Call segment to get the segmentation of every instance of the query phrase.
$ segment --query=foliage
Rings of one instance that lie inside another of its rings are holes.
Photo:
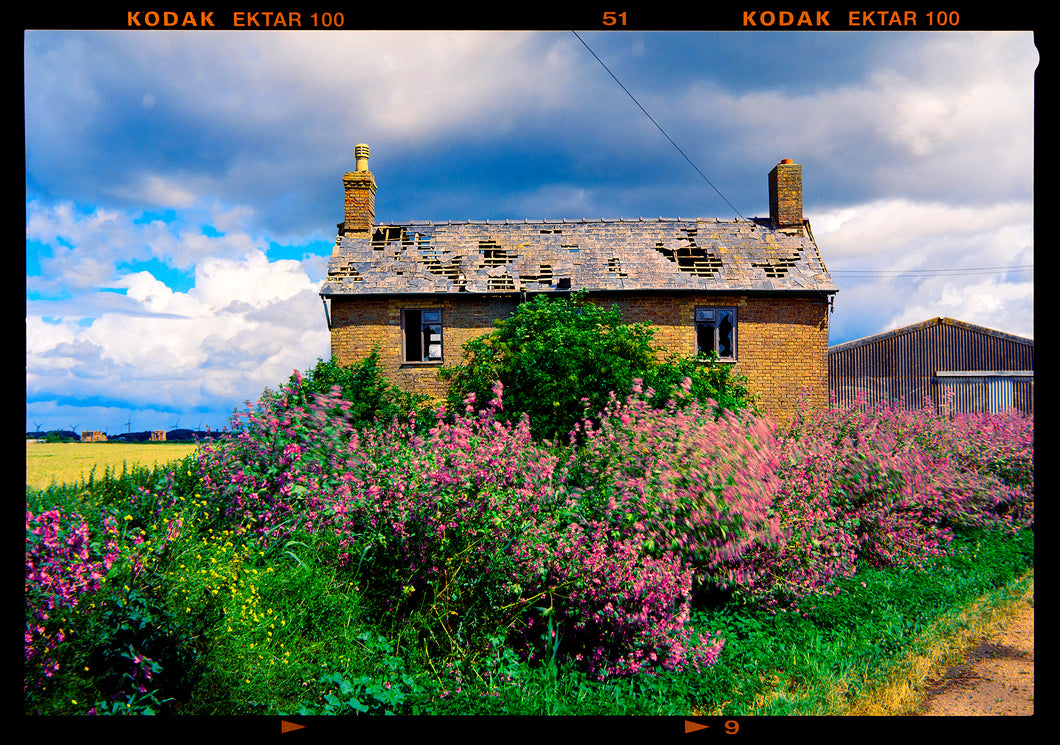
[[[562,439],[587,411],[591,416],[604,409],[612,392],[623,398],[631,392],[635,379],[646,379],[656,393],[655,400],[661,407],[686,377],[692,380],[691,394],[702,403],[711,398],[721,409],[748,408],[751,399],[742,377],[734,374],[730,366],[707,360],[691,360],[672,355],[663,362],[658,362],[659,351],[653,346],[654,328],[646,323],[624,324],[617,306],[607,309],[588,301],[586,291],[578,291],[569,298],[554,299],[541,295],[519,305],[511,316],[499,322],[491,333],[475,337],[464,345],[464,364],[441,369],[440,376],[449,382],[449,405],[456,408],[470,393],[485,401],[494,382],[500,380],[506,392],[504,421],[514,421],[525,412],[536,437]]]
[[[515,424],[497,420],[503,406],[499,383],[490,404],[476,413],[470,396],[463,413],[447,418],[442,412],[424,437],[412,423],[395,421],[387,428],[354,430],[344,417],[332,415],[344,407],[335,390],[303,408],[297,379],[247,413],[238,435],[224,444],[200,450],[204,489],[234,519],[250,526],[268,552],[283,543],[296,531],[329,532],[338,538],[335,566],[360,583],[368,617],[395,630],[415,627],[421,636],[415,644],[441,660],[478,655],[496,635],[518,639],[529,652],[541,633],[533,615],[544,597],[567,597],[565,611],[553,617],[575,625],[586,614],[612,611],[609,597],[571,590],[571,585],[610,582],[629,596],[620,613],[598,618],[596,634],[613,636],[606,653],[586,654],[576,645],[564,646],[564,654],[601,674],[626,654],[664,655],[669,665],[681,665],[679,648],[696,657],[701,642],[691,643],[679,633],[687,610],[688,582],[675,581],[634,541],[621,549],[622,573],[614,565],[591,559],[598,547],[583,539],[573,539],[557,552],[577,507],[568,502],[563,472],[556,473],[557,458],[532,440],[526,415]],[[652,624],[638,623],[636,633],[623,625],[650,616]]]
[[[388,382],[382,374],[379,349],[377,345],[366,357],[348,366],[341,365],[334,356],[328,360],[318,359],[316,365],[303,373],[294,373],[288,381],[288,391],[298,391],[294,404],[308,405],[314,395],[328,393],[338,385],[340,397],[347,404],[343,411],[345,416],[353,427],[369,426],[379,422],[386,424],[396,418],[404,420],[413,412],[421,418],[430,414],[429,396],[407,392]]]
[[[1033,422],[1017,414],[960,416],[862,406],[805,412],[783,428],[746,411],[720,413],[693,397],[689,378],[663,403],[646,388],[608,397],[596,416],[582,419],[565,446],[535,439],[529,416],[505,417],[510,393],[498,383],[483,407],[470,396],[457,411],[424,418],[415,413],[356,427],[340,385],[318,394],[297,375],[242,414],[223,439],[168,467],[122,469],[72,485],[27,492],[24,687],[27,714],[328,714],[504,713],[525,714],[838,713],[836,699],[856,694],[948,611],[1019,576],[1033,561]]]
[[[613,396],[597,422],[587,419],[578,426],[577,453],[571,476],[571,487],[577,496],[579,513],[605,523],[612,534],[633,537],[650,555],[677,554],[684,565],[694,569],[698,581],[723,585],[740,580],[732,573],[738,559],[755,544],[777,541],[778,527],[769,512],[780,484],[777,479],[778,445],[773,424],[768,419],[728,412],[716,418],[710,405],[703,407],[690,394],[691,380],[686,378],[677,396],[661,408],[652,408],[636,380],[633,395],[621,402]]]

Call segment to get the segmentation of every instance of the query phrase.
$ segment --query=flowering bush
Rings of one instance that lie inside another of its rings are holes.
[[[548,541],[520,547],[527,552],[532,567],[543,579],[535,607],[540,615],[528,617],[521,642],[529,657],[536,655],[573,662],[599,678],[661,669],[670,670],[698,669],[715,664],[724,642],[705,633],[695,633],[688,625],[693,573],[674,552],[665,552],[658,559],[645,554],[640,540],[615,539],[606,525],[593,521],[586,525],[574,523],[552,533]]]
[[[662,409],[651,408],[638,383],[631,396],[621,403],[613,396],[596,424],[587,418],[573,436],[579,443],[574,471],[580,514],[606,524],[614,536],[637,540],[649,554],[660,556],[672,551],[687,566],[694,567],[698,581],[725,584],[742,581],[735,571],[740,557],[758,543],[774,543],[780,538],[778,522],[768,512],[778,493],[778,443],[773,425],[766,418],[728,412],[715,419],[713,408],[688,399],[689,379],[685,379],[679,394],[687,400],[672,400]]]
[[[582,540],[560,545],[551,537],[563,534],[579,507],[568,502],[564,470],[557,470],[558,457],[533,442],[525,415],[515,423],[497,421],[503,405],[499,383],[489,404],[477,412],[470,396],[462,413],[447,418],[443,410],[424,436],[412,422],[394,422],[388,427],[355,430],[341,415],[344,406],[336,391],[314,398],[308,406],[297,405],[299,394],[288,386],[262,399],[232,440],[200,451],[204,488],[225,501],[229,514],[253,526],[264,546],[277,546],[296,529],[337,536],[335,564],[362,579],[364,597],[377,618],[405,625],[415,618],[437,655],[472,654],[499,633],[525,640],[527,633],[536,633],[530,608],[542,597],[573,582],[582,589],[570,596],[569,613],[556,616],[566,627],[585,614],[597,616],[574,635],[593,632],[613,653],[571,654],[591,670],[620,670],[616,660],[639,649],[676,667],[679,646],[688,641],[677,632],[687,619],[689,583],[661,570],[659,560],[679,568],[674,558],[649,560],[643,553],[643,542],[620,542],[624,576],[592,557],[597,548]],[[591,582],[617,581],[627,594],[621,614],[607,616],[604,609],[614,598],[586,590]],[[540,552],[546,547],[561,552],[546,562]],[[708,652],[698,652],[700,661],[712,659]],[[630,618],[640,617],[634,633]]]
[[[26,517],[25,590],[26,616],[24,644],[25,664],[24,689],[41,684],[44,679],[52,677],[60,667],[55,652],[66,639],[68,628],[60,628],[54,612],[74,609],[83,597],[99,591],[105,575],[118,555],[114,538],[118,530],[112,518],[107,521],[107,539],[104,556],[98,559],[98,550],[92,551],[88,526],[78,514],[64,514],[60,509],[52,509],[36,515],[27,509]]]
[[[849,406],[801,412],[782,434],[779,477],[782,483],[772,513],[779,519],[781,539],[774,545],[755,546],[739,563],[747,579],[740,589],[745,596],[768,606],[791,604],[808,595],[829,591],[835,578],[854,574],[859,563],[866,566],[917,566],[947,551],[956,527],[1004,526],[1013,530],[1033,522],[1033,422],[1017,413],[961,415],[951,419],[937,414],[929,402],[918,411],[884,405],[868,406],[859,401]]]

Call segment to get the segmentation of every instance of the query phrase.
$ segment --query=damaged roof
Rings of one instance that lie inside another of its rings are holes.
[[[806,222],[803,230],[775,230],[768,219],[738,220],[661,218],[657,219],[423,222],[381,224],[374,227],[372,239],[340,236],[330,259],[326,280],[320,293],[323,297],[398,294],[471,293],[627,290],[774,291],[813,291],[829,293],[837,292]]]

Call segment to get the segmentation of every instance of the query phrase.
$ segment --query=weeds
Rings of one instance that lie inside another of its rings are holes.
[[[720,416],[692,400],[654,409],[639,390],[582,422],[566,446],[535,440],[526,417],[502,422],[503,389],[481,408],[469,397],[462,410],[356,426],[341,391],[301,390],[298,375],[242,414],[224,439],[167,468],[110,471],[75,486],[27,492],[25,710],[43,714],[688,714],[840,714],[957,609],[1023,575],[1033,559],[1033,425],[1017,415],[947,419],[921,412],[860,408],[809,413],[783,429],[750,414]]]

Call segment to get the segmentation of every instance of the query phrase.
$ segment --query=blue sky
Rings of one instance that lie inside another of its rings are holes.
[[[1038,57],[1032,32],[578,32],[659,126],[652,122],[572,32],[243,32],[30,31],[25,34],[27,428],[119,431],[226,425],[233,410],[330,353],[320,287],[343,208],[341,175],[354,167],[354,144],[369,143],[379,221],[640,217],[750,217],[768,215],[767,173],[781,158],[792,158],[803,166],[805,214],[839,288],[829,334],[832,345],[941,315],[1033,338],[1033,86]]]

